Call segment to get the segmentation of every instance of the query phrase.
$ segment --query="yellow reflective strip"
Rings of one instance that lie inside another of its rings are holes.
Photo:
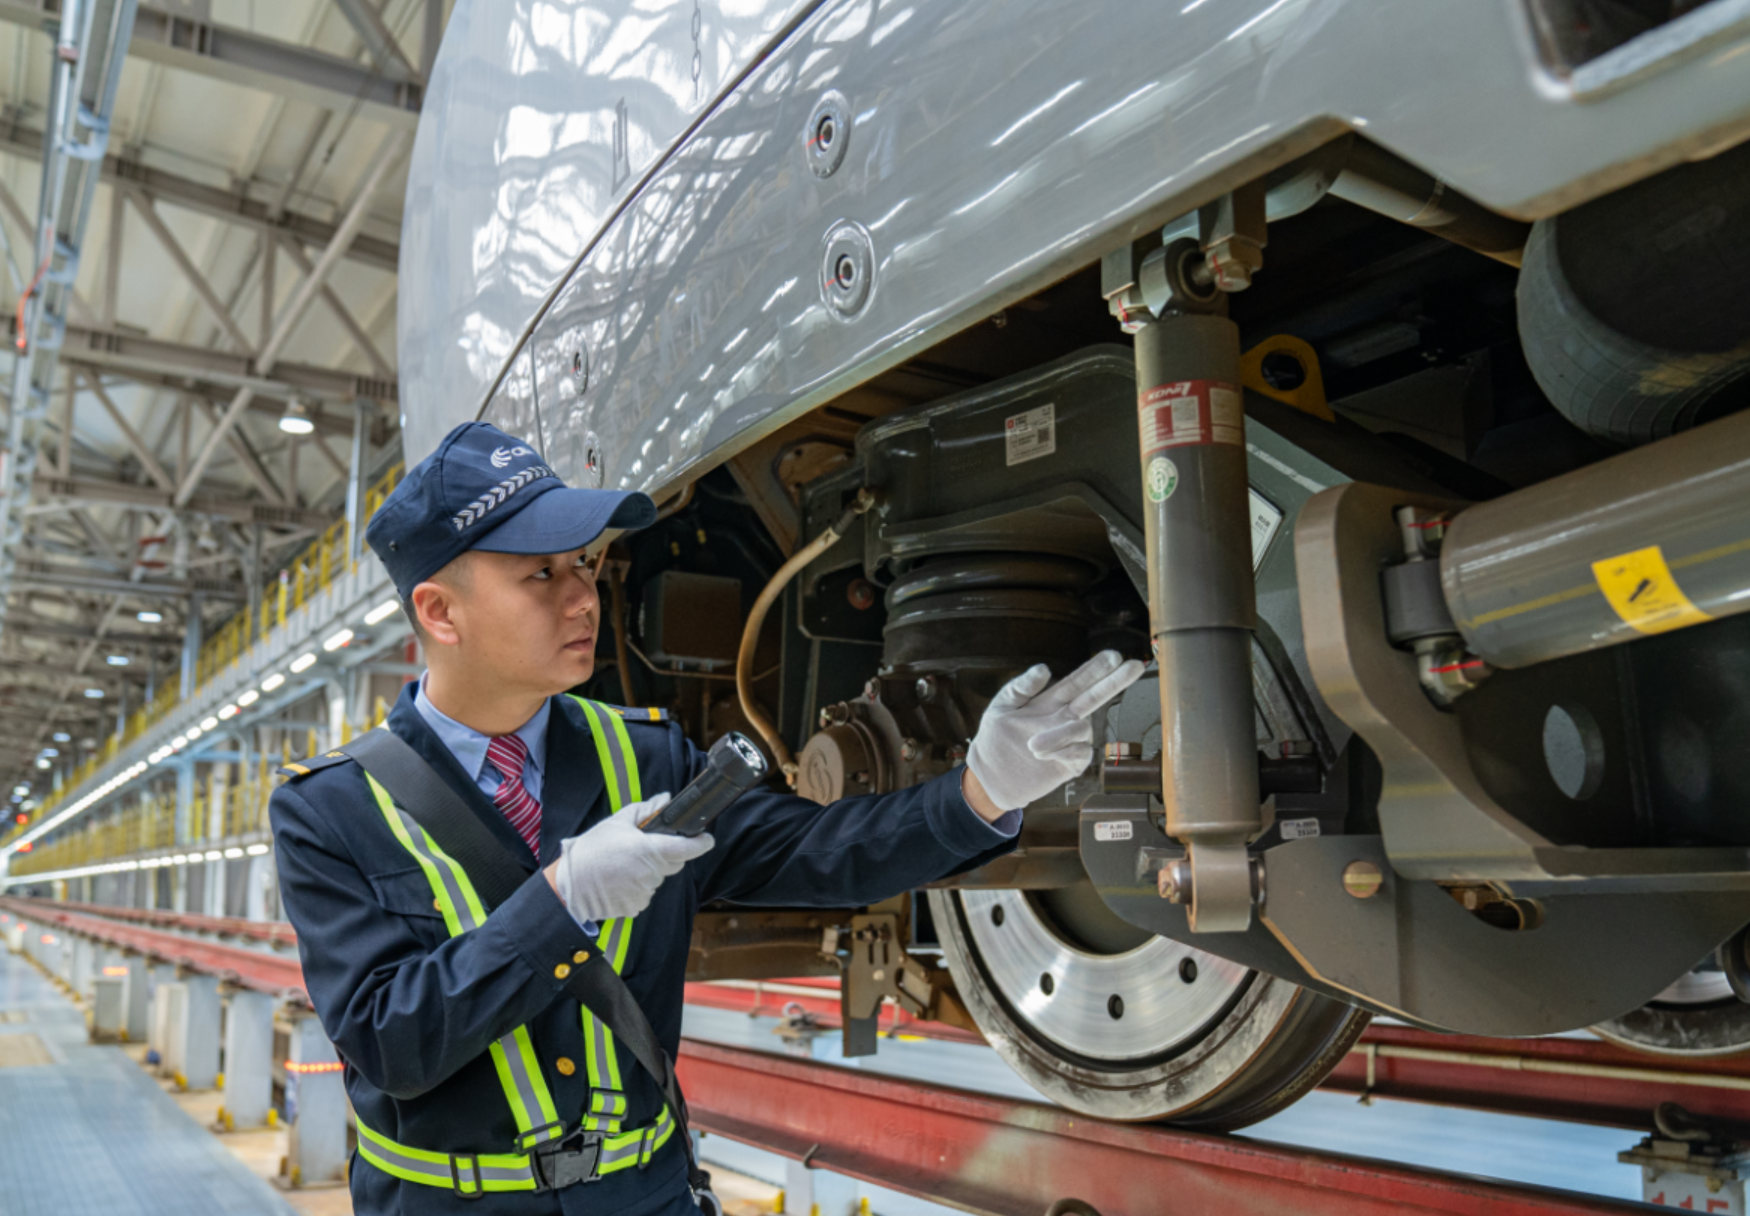
[[[443,879],[434,866],[413,842],[394,807],[393,801],[385,789],[367,773],[367,780],[380,810],[396,838],[414,858],[425,874],[434,893],[436,905],[443,915],[447,931],[452,938],[463,932],[457,911],[447,893]]]
[[[550,1092],[546,1084],[534,1051],[531,1038],[525,1026],[519,1026],[513,1034],[538,1104],[540,1108],[535,1126],[543,1126],[557,1122],[559,1117]],[[525,1131],[529,1128],[518,1128]]]
[[[617,714],[606,719],[616,739],[624,764],[627,782],[630,788],[626,800],[630,802],[642,801],[641,782],[636,756],[623,718]]]
[[[380,1144],[383,1148],[404,1156],[439,1165],[447,1171],[449,1167],[449,1154],[410,1148],[399,1144],[354,1119],[362,1141]]]
[[[638,1144],[645,1136],[645,1128],[604,1139],[603,1152],[622,1150]],[[658,1129],[650,1148],[651,1156],[672,1138],[676,1125],[669,1117],[665,1106]],[[641,1152],[599,1165],[598,1172],[603,1175],[636,1166],[649,1160]]]
[[[594,703],[580,697],[574,697],[589,721],[612,811],[617,813],[625,804],[624,791],[620,789],[616,774],[616,767],[607,730]]]
[[[527,1132],[537,1125],[533,1119],[522,1098],[520,1089],[511,1071],[510,1063],[500,1041],[493,1041],[489,1046],[489,1052],[500,1080],[501,1086],[510,1105],[519,1132]]]

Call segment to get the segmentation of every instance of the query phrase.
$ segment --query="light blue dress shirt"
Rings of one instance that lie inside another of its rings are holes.
[[[414,705],[421,716],[483,793],[492,798],[502,782],[502,776],[486,761],[490,737],[447,716],[430,701],[426,693],[426,675],[421,675]],[[528,747],[528,755],[522,776],[524,787],[538,802],[542,796],[542,770],[545,740],[551,709],[551,700],[544,700],[534,715],[514,732]]]

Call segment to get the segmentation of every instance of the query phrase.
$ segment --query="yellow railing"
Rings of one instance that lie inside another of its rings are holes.
[[[350,534],[344,518],[331,526],[265,585],[259,619],[251,623],[249,610],[239,611],[213,633],[202,646],[197,657],[195,679],[196,691],[246,656],[253,643],[287,622],[288,616],[329,587],[335,579],[347,572]],[[180,689],[175,681],[167,681],[150,704],[130,715],[120,732],[111,735],[97,752],[78,767],[56,792],[46,797],[32,813],[27,824],[15,824],[6,836],[16,835],[46,816],[129,743],[147,731],[180,703]],[[366,492],[363,517],[368,520],[379,509],[403,476],[405,467],[398,462]],[[21,864],[61,846],[57,842],[26,855],[14,855],[11,870],[22,874]],[[36,865],[35,870],[52,868]]]

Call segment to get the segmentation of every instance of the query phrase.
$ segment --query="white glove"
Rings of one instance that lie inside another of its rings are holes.
[[[1138,660],[1122,661],[1118,652],[1106,649],[1059,682],[1047,688],[1051,673],[1045,664],[1038,664],[1006,684],[987,706],[968,753],[967,764],[996,805],[1005,810],[1021,809],[1085,771],[1093,759],[1091,713],[1139,679],[1145,666]]]
[[[715,841],[709,833],[688,837],[642,832],[637,825],[671,799],[665,792],[646,800],[625,806],[619,812],[585,832],[562,841],[562,856],[553,863],[555,883],[559,896],[575,920],[601,923],[611,918],[636,916],[648,906],[655,892],[666,879],[680,872],[686,863],[710,851]]]

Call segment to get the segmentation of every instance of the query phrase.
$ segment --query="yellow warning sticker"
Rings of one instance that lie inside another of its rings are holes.
[[[1679,587],[1662,554],[1660,547],[1656,545],[1593,563],[1592,567],[1598,587],[1625,624],[1644,634],[1655,634],[1708,621],[1712,618],[1693,604]]]

